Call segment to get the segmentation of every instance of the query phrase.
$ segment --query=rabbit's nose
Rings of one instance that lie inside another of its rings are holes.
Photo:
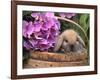
[[[73,51],[74,51],[74,45],[70,45],[70,50]]]

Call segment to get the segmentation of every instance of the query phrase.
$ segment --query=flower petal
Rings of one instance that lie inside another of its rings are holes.
[[[27,30],[28,37],[30,38],[30,37],[34,30],[34,26],[32,22],[29,22],[29,24]]]
[[[28,41],[24,41],[23,46],[24,44],[24,47],[28,50],[32,48],[33,48],[29,43]]]
[[[47,12],[46,11],[45,16],[48,17],[54,18],[54,13],[52,12]]]
[[[70,18],[69,19],[76,15],[75,13],[60,13],[58,14],[62,17]]]
[[[27,28],[29,23],[28,22],[24,20],[22,24],[22,33],[24,37],[27,37]]]

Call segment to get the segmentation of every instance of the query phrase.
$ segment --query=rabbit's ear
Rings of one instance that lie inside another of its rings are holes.
[[[83,45],[84,48],[85,46],[85,44],[81,37],[77,34],[77,38],[79,42]]]
[[[62,36],[58,36],[58,39],[57,37],[54,49],[55,52],[59,50],[63,42],[63,37]]]

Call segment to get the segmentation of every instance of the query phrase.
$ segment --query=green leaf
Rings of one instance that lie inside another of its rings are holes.
[[[23,11],[23,16],[27,15],[31,15],[32,11]]]
[[[68,22],[62,21],[60,19],[61,28],[61,32],[62,32],[70,27]]]
[[[89,15],[87,14],[84,14],[80,15],[79,23],[85,31],[86,33],[89,27]]]
[[[71,19],[77,23],[79,23],[79,18],[80,18],[79,14],[77,14]]]

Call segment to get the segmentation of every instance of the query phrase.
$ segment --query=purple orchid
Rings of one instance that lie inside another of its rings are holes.
[[[69,19],[76,15],[75,13],[59,13],[60,16],[64,18],[69,18]]]
[[[34,49],[33,50],[47,51],[51,48],[54,47],[55,42],[56,38],[59,34],[60,26],[60,22],[55,18],[54,13],[50,12],[45,12],[43,13],[32,13],[31,15],[34,19],[34,21],[30,21],[30,22],[24,20],[22,25],[23,27],[23,31],[22,31],[24,39],[25,37],[24,44],[23,46],[28,50]]]

